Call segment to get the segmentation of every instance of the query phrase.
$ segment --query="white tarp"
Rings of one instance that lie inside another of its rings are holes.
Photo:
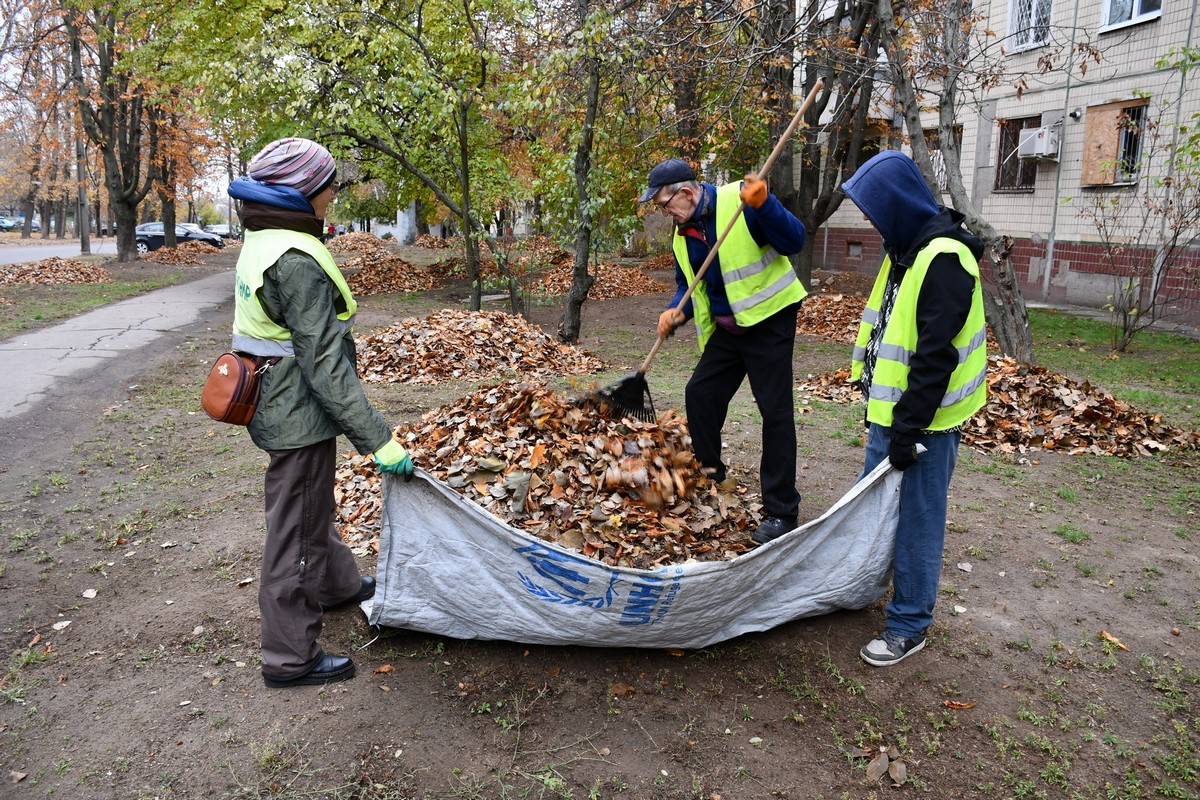
[[[462,639],[505,640],[524,643],[607,646],[699,648],[749,632],[763,631],[795,619],[870,605],[887,590],[897,516],[901,475],[886,460],[823,515],[774,541],[728,561],[680,563],[655,570],[616,568],[531,536],[503,522],[420,470],[409,484],[384,475],[382,525],[376,592],[368,616],[372,624],[422,631]]]

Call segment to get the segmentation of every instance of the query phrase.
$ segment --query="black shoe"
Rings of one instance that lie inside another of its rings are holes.
[[[274,678],[263,672],[263,678],[266,686],[272,688],[283,688],[306,685],[319,685],[347,680],[355,676],[355,666],[350,658],[322,653],[321,657],[309,671],[290,678]]]
[[[765,544],[778,538],[784,534],[796,528],[797,521],[796,517],[785,518],[773,516],[767,516],[752,536],[754,543]]]
[[[356,594],[330,606],[327,607],[323,610],[333,610],[348,606],[352,604],[357,605],[373,597],[376,590],[376,581],[374,577],[364,576],[360,580],[360,589]]]

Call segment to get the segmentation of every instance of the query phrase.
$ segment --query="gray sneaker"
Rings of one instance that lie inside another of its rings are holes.
[[[926,638],[923,634],[908,639],[885,630],[881,636],[872,640],[860,649],[860,656],[868,664],[878,667],[886,667],[897,663],[925,647]]]

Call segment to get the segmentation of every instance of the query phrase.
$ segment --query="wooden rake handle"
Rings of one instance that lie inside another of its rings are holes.
[[[767,175],[796,130],[802,124],[802,118],[815,100],[818,93],[823,87],[823,80],[819,77],[783,133],[758,174],[760,179]],[[687,288],[675,310],[681,309],[689,300],[715,257],[718,250],[742,214],[746,204],[742,200],[729,222],[718,238]],[[648,369],[652,360],[666,339],[660,335],[638,371],[644,374]]]

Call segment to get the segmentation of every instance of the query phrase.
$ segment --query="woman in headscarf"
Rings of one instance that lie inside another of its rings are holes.
[[[304,138],[286,138],[268,144],[248,165],[248,176],[234,179],[227,193],[241,202],[245,242],[237,265],[233,350],[256,356],[266,364],[258,407],[248,427],[253,442],[271,456],[265,477],[266,531],[259,593],[263,678],[268,687],[322,684],[352,678],[356,669],[348,657],[326,654],[317,643],[324,609],[367,600],[375,594],[374,578],[360,576],[355,558],[334,527],[335,437],[343,433],[361,454],[371,453],[382,471],[409,477],[414,469],[410,456],[392,436],[390,427],[368,402],[357,376],[355,347],[351,329],[357,304],[329,252],[321,241],[322,221],[336,191],[335,161],[325,147]]]

